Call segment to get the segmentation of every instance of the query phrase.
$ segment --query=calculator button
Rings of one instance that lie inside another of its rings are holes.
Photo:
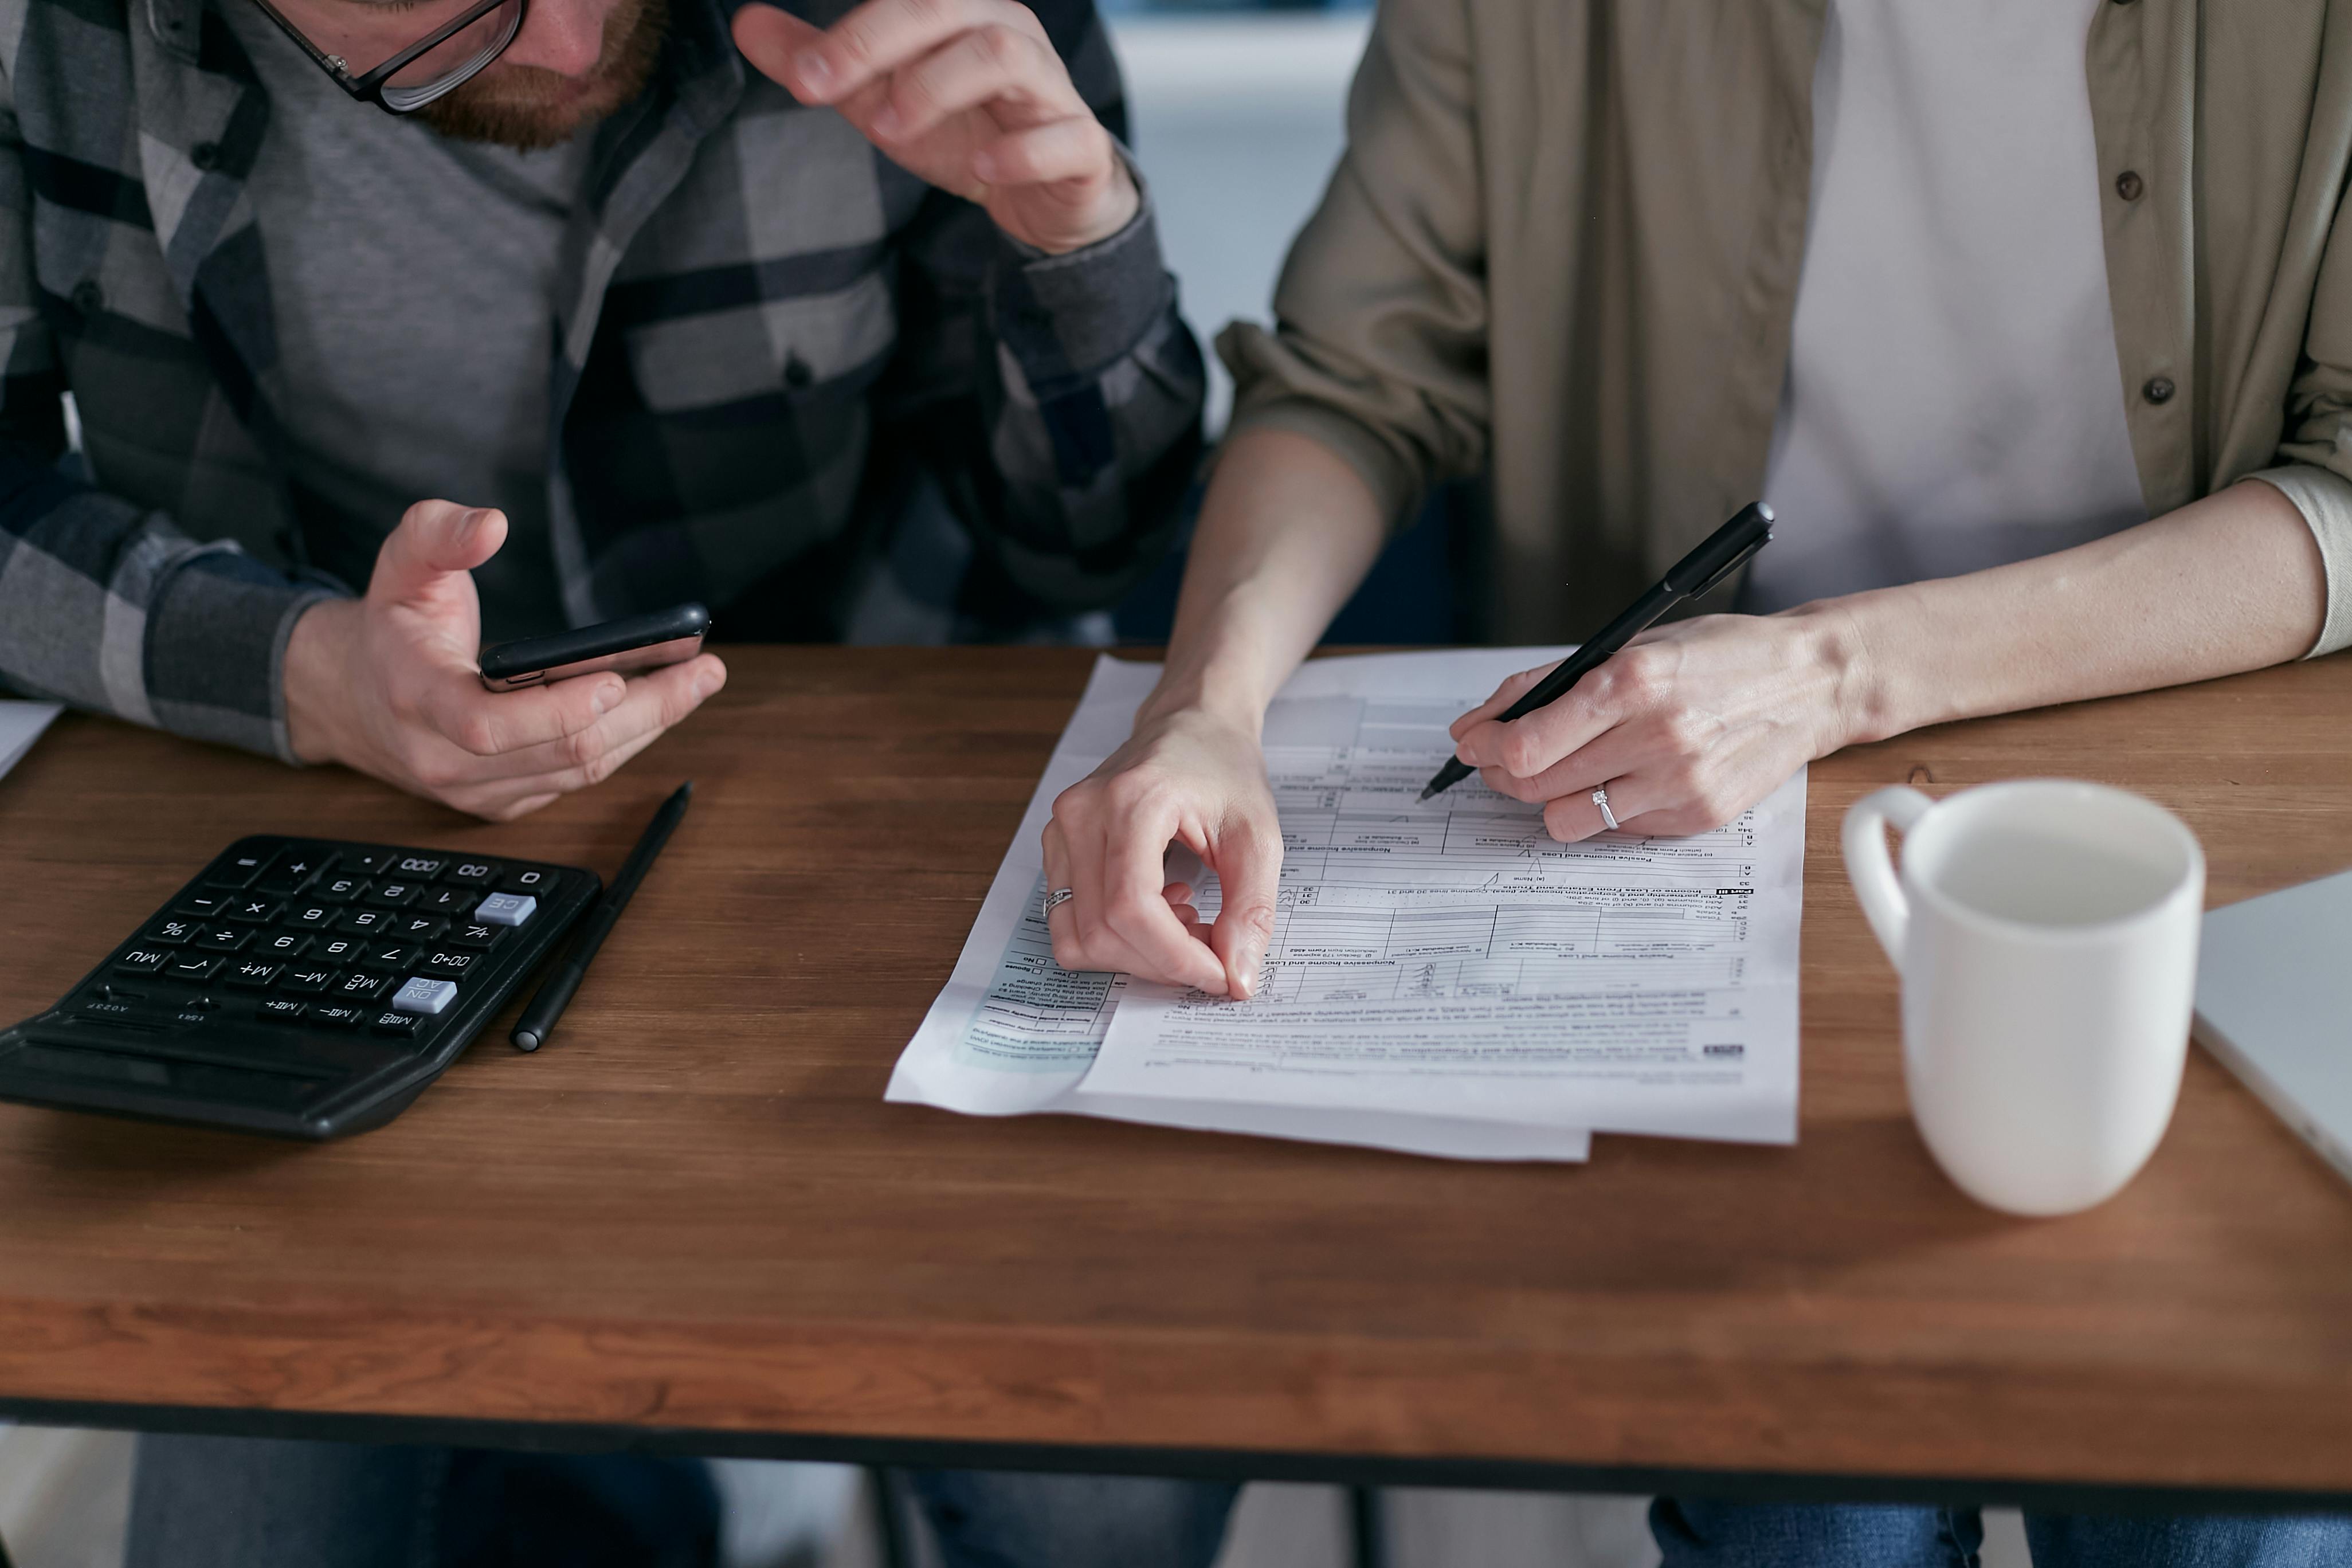
[[[337,904],[350,903],[362,897],[373,885],[365,879],[352,875],[338,875],[322,880],[311,890],[311,897],[320,901]]]
[[[281,983],[281,989],[293,993],[318,994],[325,992],[337,979],[337,971],[313,963],[290,967]]]
[[[299,957],[309,950],[315,939],[296,931],[266,934],[257,948],[257,952],[280,961],[289,960]]]
[[[400,1011],[425,1016],[438,1016],[457,1000],[457,989],[450,981],[418,976],[408,980],[392,998],[392,1006]]]
[[[333,857],[314,849],[289,849],[272,862],[257,885],[257,890],[284,896],[299,892],[313,879],[333,863]]]
[[[202,983],[209,981],[220,969],[224,961],[220,958],[199,954],[188,954],[173,960],[163,972],[171,978],[189,983]]]
[[[192,939],[199,928],[194,920],[174,917],[160,921],[145,933],[143,940],[147,942],[168,946],[182,946]]]
[[[299,902],[290,907],[285,918],[286,924],[296,929],[309,931],[322,931],[331,927],[336,918],[336,910],[333,905]]]
[[[160,973],[171,959],[171,954],[162,947],[139,946],[128,949],[118,954],[112,967],[122,973],[145,974]]]
[[[206,918],[216,918],[234,898],[234,893],[199,890],[185,897],[174,907],[175,912]]]
[[[404,1038],[414,1038],[417,1033],[418,1018],[404,1012],[388,1010],[373,1014],[369,1020],[369,1026],[374,1033]]]
[[[357,1005],[340,1002],[311,1004],[307,1022],[315,1026],[351,1027],[362,1023],[367,1009]]]
[[[347,1001],[373,1001],[391,984],[389,977],[363,973],[354,973],[346,975],[333,986],[333,995]]]
[[[380,943],[371,945],[360,962],[363,967],[382,972],[396,973],[404,972],[414,964],[418,952],[418,948],[407,943]]]
[[[488,888],[502,870],[498,863],[487,860],[460,858],[453,863],[443,878],[444,881],[450,884],[478,889]]]
[[[415,943],[428,942],[437,939],[446,932],[450,923],[447,920],[430,914],[413,913],[403,917],[394,923],[393,933],[401,940]]]
[[[255,1015],[263,1021],[291,1024],[302,1020],[309,1010],[307,1004],[296,999],[282,997],[271,997],[259,1002]]]
[[[232,900],[222,912],[222,919],[250,924],[266,924],[275,920],[283,907],[269,898],[241,895]]]
[[[382,883],[365,896],[363,901],[370,906],[385,909],[402,908],[413,900],[420,890],[420,885],[414,881],[393,880]]]
[[[341,933],[362,936],[374,936],[389,933],[395,917],[391,911],[376,910],[353,910],[341,917],[336,923],[335,929]]]
[[[251,929],[227,925],[205,926],[191,945],[213,952],[231,952],[242,951],[255,932]]]
[[[258,958],[247,958],[230,965],[223,978],[226,984],[245,989],[266,989],[275,982],[284,966]]]
[[[448,863],[447,858],[407,855],[404,855],[397,859],[393,868],[393,874],[403,880],[429,881],[437,876]]]
[[[323,939],[312,954],[314,961],[332,964],[343,964],[355,963],[366,945],[362,940],[355,937],[342,936]]]
[[[371,877],[383,875],[400,857],[398,850],[362,850],[347,852],[343,858],[345,866]]]
[[[508,893],[536,894],[547,891],[552,883],[553,873],[544,868],[511,868],[499,883],[500,891]]]
[[[491,947],[502,932],[501,928],[476,923],[467,923],[457,928],[446,939],[452,945],[478,950]]]
[[[518,928],[532,917],[537,908],[536,898],[501,892],[486,897],[474,911],[474,918],[478,923]]]
[[[453,979],[463,978],[481,955],[469,952],[442,950],[430,952],[417,967],[419,973],[440,978]]]
[[[460,887],[444,886],[431,889],[412,907],[418,911],[427,911],[454,918],[466,915],[474,906],[479,894],[471,889]]]
[[[217,888],[241,889],[249,886],[263,868],[267,857],[258,853],[244,853],[217,864],[207,871],[204,879],[205,885]]]

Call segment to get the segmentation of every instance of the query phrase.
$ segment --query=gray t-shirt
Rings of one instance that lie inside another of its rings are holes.
[[[1886,584],[1969,572],[2070,547],[2147,519],[2129,437],[2104,256],[2098,175],[2085,71],[2086,33],[2099,0],[1984,0],[1948,5],[1909,0],[1832,0],[1815,78],[1813,181],[1790,366],[1764,493],[1780,515],[1775,541],[1754,565],[1740,607],[1761,611]]]
[[[488,640],[556,629],[564,625],[547,519],[547,458],[556,267],[568,216],[583,184],[588,134],[546,152],[526,153],[443,139],[420,122],[351,100],[247,0],[229,0],[224,10],[272,100],[272,124],[247,184],[268,266],[287,396],[276,409],[290,439],[291,477],[306,500],[306,533],[316,563],[360,585],[380,543],[410,504],[429,498],[501,508],[510,518],[510,541],[478,576]]]

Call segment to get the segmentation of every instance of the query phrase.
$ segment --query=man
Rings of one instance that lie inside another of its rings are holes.
[[[1507,725],[1496,716],[1542,672],[1519,675],[1454,726],[1458,753],[1501,793],[1538,804],[1554,836],[1690,833],[1732,818],[1814,756],[1928,723],[2210,678],[2352,646],[2352,233],[2341,213],[2352,156],[2352,59],[2337,5],[2200,6],[2184,0],[1396,0],[1383,7],[1350,102],[1349,152],[1284,271],[1273,332],[1237,327],[1220,343],[1237,380],[1236,414],[1197,531],[1165,674],[1125,748],[1058,801],[1044,843],[1056,959],[1244,997],[1255,993],[1272,927],[1283,843],[1257,739],[1267,702],[1431,482],[1482,474],[1494,489],[1486,629],[1505,639],[1553,642],[1595,627],[1748,500],[1774,502],[1780,530],[1720,614],[1656,628],[1550,706]],[[1966,1564],[1980,1538],[1974,1510],[1742,1507],[1662,1500],[1652,1522],[1669,1564]],[[2352,1521],[2316,1519],[2109,1520],[2028,1516],[2040,1564],[2306,1563],[2352,1560]],[[1161,866],[1171,839],[1195,849],[1222,878],[1223,912],[1208,927]]]
[[[699,597],[730,636],[828,639],[890,584],[890,530],[952,512],[975,536],[958,597],[950,562],[902,560],[898,575],[949,576],[940,602],[1000,618],[1106,603],[1153,558],[1193,463],[1202,377],[1137,184],[1112,138],[1121,116],[1115,64],[1086,1],[825,4],[809,19],[757,5],[730,22],[715,0],[11,0],[0,8],[0,188],[13,223],[0,247],[0,683],[295,761],[337,761],[485,816],[511,816],[605,775],[719,687],[719,659],[492,698],[472,679],[478,634],[502,638]],[[64,391],[78,405],[89,483],[59,474]]]
[[[291,760],[341,763],[468,812],[509,818],[607,775],[719,687],[719,659],[494,697],[475,679],[478,642],[701,598],[733,636],[829,638],[919,578],[932,609],[980,626],[1108,602],[1152,562],[1194,466],[1203,374],[1163,267],[1149,206],[1114,139],[1122,121],[1116,66],[1088,0],[877,0],[729,11],[709,0],[6,0],[0,4],[0,684]],[[134,1561],[492,1561],[527,1539],[629,1556],[708,1552],[709,1483],[686,1470],[182,1438],[150,1445],[142,1458]],[[88,479],[62,473],[65,392],[78,405]],[[971,530],[961,563],[924,545],[950,516]],[[497,1502],[543,1499],[529,1521]]]

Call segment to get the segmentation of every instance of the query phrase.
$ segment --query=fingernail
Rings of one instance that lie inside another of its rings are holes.
[[[1254,995],[1257,987],[1259,973],[1259,959],[1256,955],[1242,956],[1236,966],[1235,979],[1243,996]]]
[[[723,683],[721,678],[715,674],[706,674],[698,679],[696,689],[697,700],[705,700],[717,692]]]
[[[903,122],[899,114],[893,106],[886,103],[876,111],[869,122],[874,132],[884,137],[896,137],[901,131]]]
[[[996,181],[999,172],[997,162],[991,153],[982,152],[974,156],[971,166],[973,176],[982,183],[993,184]]]
[[[625,694],[624,684],[617,682],[601,683],[594,700],[594,706],[599,714],[608,712],[620,704]]]
[[[820,51],[810,50],[795,56],[793,63],[794,72],[803,83],[814,87],[821,86],[830,79],[833,71],[829,62]]]

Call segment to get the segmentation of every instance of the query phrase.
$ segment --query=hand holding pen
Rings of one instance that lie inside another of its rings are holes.
[[[1823,635],[1837,621],[1801,611],[1780,616],[1714,615],[1672,622],[1633,640],[1674,607],[1709,590],[1754,555],[1770,537],[1772,514],[1760,505],[1743,510],[1564,662],[1517,675],[1451,728],[1464,767],[1443,770],[1433,784],[1448,784],[1475,768],[1497,793],[1544,805],[1548,831],[1570,842],[1618,827],[1669,837],[1703,831],[1735,816],[1815,755],[1843,742],[1819,722],[1832,707],[1839,673],[1834,638]]]

